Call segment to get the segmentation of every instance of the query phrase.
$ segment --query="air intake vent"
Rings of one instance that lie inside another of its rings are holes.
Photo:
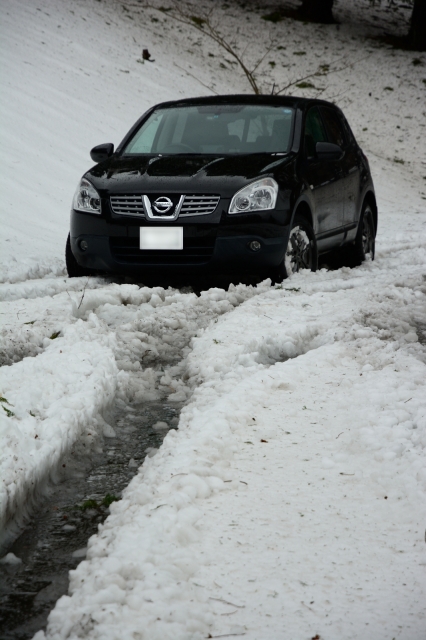
[[[162,266],[179,265],[207,264],[211,259],[213,255],[216,236],[216,230],[208,229],[206,233],[190,237],[184,237],[184,243],[183,250],[179,251],[157,250],[141,250],[139,246],[139,238],[127,237],[110,237],[110,243],[111,253],[116,261],[121,264],[138,266],[151,265],[158,265]]]

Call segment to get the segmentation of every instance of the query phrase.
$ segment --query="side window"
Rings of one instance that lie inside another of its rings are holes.
[[[308,112],[306,117],[304,133],[304,145],[305,157],[315,157],[315,146],[317,142],[323,142],[327,141],[327,136],[319,111],[317,107],[312,107]]]
[[[345,131],[345,135],[347,140],[349,144],[352,144],[356,142],[355,137],[346,119],[343,115],[339,114],[340,117]]]
[[[328,137],[328,141],[332,143],[336,144],[343,148],[347,147],[347,141],[343,125],[341,121],[337,112],[330,108],[322,107],[321,112],[327,131]]]

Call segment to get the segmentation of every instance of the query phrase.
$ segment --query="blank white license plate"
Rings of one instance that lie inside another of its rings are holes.
[[[140,230],[140,249],[145,250],[183,250],[183,227],[170,227],[152,228],[142,227]]]

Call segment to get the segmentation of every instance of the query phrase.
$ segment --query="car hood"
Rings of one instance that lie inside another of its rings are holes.
[[[140,193],[153,191],[174,192],[185,192],[192,191],[196,193],[207,192],[220,194],[224,197],[231,197],[237,189],[263,175],[274,176],[278,181],[283,174],[283,168],[289,163],[291,156],[264,153],[256,154],[229,156],[181,155],[159,156],[113,156],[106,161],[95,166],[85,175],[99,191],[110,193],[126,193],[133,192]]]

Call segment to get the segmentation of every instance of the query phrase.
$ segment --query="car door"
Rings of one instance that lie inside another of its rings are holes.
[[[360,173],[356,144],[352,137],[350,137],[343,121],[343,117],[337,110],[330,107],[321,106],[320,111],[327,131],[328,141],[340,146],[344,152],[341,159],[336,162],[337,169],[340,175],[341,194],[343,210],[342,224],[346,226],[356,223],[357,209],[357,195],[359,191]]]
[[[340,181],[342,176],[339,164],[336,160],[319,160],[316,154],[315,147],[317,142],[328,142],[327,133],[318,108],[314,106],[309,109],[306,115],[303,139],[303,163],[302,178],[309,187],[314,205],[317,224],[316,232],[319,243],[322,249],[334,242],[327,239],[335,235],[342,226],[343,210]]]

